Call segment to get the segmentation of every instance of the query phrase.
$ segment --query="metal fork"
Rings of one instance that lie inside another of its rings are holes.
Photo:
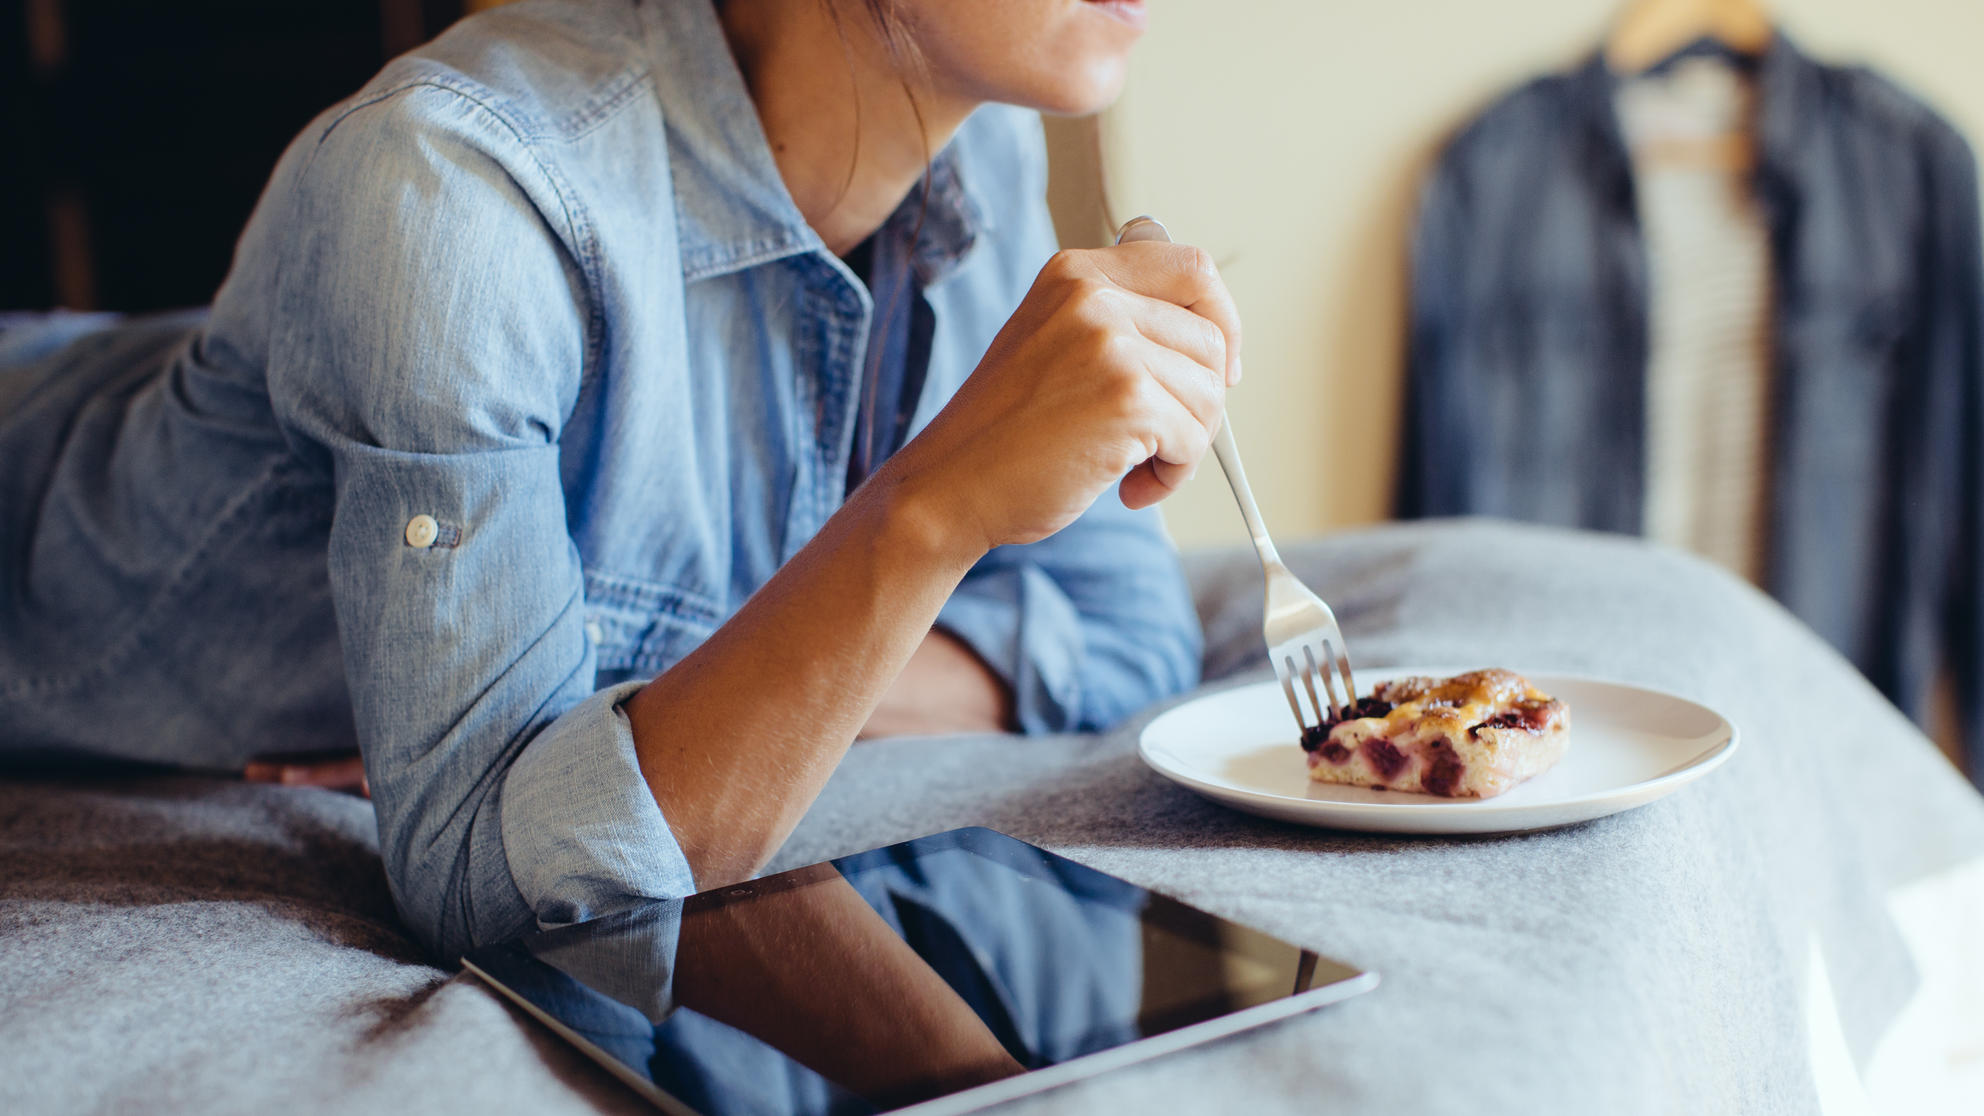
[[[1228,417],[1215,434],[1212,447],[1235,498],[1264,570],[1266,584],[1263,634],[1273,666],[1297,722],[1305,735],[1334,719],[1350,717],[1359,701],[1344,639],[1330,607],[1287,569],[1278,555],[1247,482]],[[1145,241],[1171,242],[1165,227],[1152,217],[1140,215],[1123,227],[1117,244]],[[1298,696],[1298,678],[1315,718],[1312,722]],[[1339,701],[1338,673],[1344,700]],[[1328,695],[1327,709],[1321,697]]]

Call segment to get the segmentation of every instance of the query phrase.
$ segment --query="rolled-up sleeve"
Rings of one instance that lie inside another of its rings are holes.
[[[540,928],[573,923],[625,904],[630,894],[659,897],[686,895],[694,890],[692,873],[642,776],[635,753],[631,725],[619,706],[645,683],[629,682],[595,692],[539,733],[516,759],[504,783],[500,830],[508,864],[520,894],[533,897],[533,915]]]
[[[582,564],[567,527],[558,437],[575,403],[593,340],[577,221],[529,146],[488,109],[451,90],[418,86],[352,109],[321,136],[296,192],[276,304],[284,324],[272,341],[269,378],[278,413],[303,457],[329,475],[336,496],[328,566],[354,716],[378,817],[382,852],[395,901],[413,932],[444,958],[528,928],[570,922],[641,898],[678,896],[693,890],[689,869],[640,772],[618,689],[594,693],[595,653],[585,633]]]
[[[1140,708],[1198,684],[1203,639],[1182,568],[1154,510],[1130,511],[1112,490],[1071,526],[1041,542],[995,549],[970,572],[940,614],[937,625],[970,646],[1011,688],[1018,727],[1027,734],[1106,730]]]

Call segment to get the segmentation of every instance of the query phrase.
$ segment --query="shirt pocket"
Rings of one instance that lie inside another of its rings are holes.
[[[584,574],[586,597],[586,632],[595,647],[598,672],[651,676],[663,672],[699,646],[721,623],[726,613],[719,603],[700,593],[673,586],[589,569]]]

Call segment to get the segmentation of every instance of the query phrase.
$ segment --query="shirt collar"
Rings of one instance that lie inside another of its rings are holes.
[[[693,281],[800,254],[827,251],[786,190],[711,0],[646,0],[643,9],[653,84],[667,130],[680,253],[685,277]],[[967,185],[965,157],[955,140],[935,155],[924,185],[913,190],[884,225],[897,237],[917,233],[911,263],[924,286],[935,282],[957,267],[990,224],[987,211]]]
[[[1790,37],[1778,31],[1761,59],[1758,74],[1758,187],[1779,222],[1788,220],[1799,199],[1799,184],[1811,176],[1800,172],[1812,149],[1805,140],[1824,110],[1821,67],[1801,51]]]
[[[1819,66],[1779,28],[1758,59],[1756,78],[1758,101],[1756,133],[1758,146],[1757,187],[1779,213],[1796,199],[1797,183],[1801,180],[1797,170],[1806,131],[1819,110]],[[1630,190],[1630,159],[1615,107],[1620,76],[1610,68],[1601,47],[1571,78],[1579,106],[1587,115],[1587,124],[1616,156],[1614,169],[1625,189]]]

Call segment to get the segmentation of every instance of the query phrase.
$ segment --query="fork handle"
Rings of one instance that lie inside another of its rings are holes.
[[[1242,517],[1265,570],[1272,571],[1282,564],[1248,484],[1231,428],[1230,415],[1222,417],[1221,425],[1214,435],[1212,447],[1235,498]]]
[[[1227,416],[1223,416],[1212,442],[1213,449],[1238,505],[1245,524],[1265,570],[1271,572],[1282,565],[1249,487]],[[1123,226],[1115,243],[1122,244],[1143,241],[1171,242],[1167,229],[1155,218],[1145,215],[1134,218]]]

